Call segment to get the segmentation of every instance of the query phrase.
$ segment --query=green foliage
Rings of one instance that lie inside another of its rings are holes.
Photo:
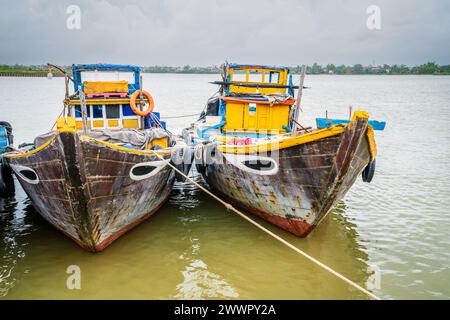
[[[433,62],[428,63],[413,67],[409,67],[403,64],[399,65],[395,64],[391,65],[386,64],[377,66],[365,66],[361,64],[356,64],[352,66],[341,65],[337,66],[333,64],[328,64],[325,68],[315,62],[312,66],[307,66],[307,73],[312,74],[353,74],[357,75],[364,74],[392,74],[396,75],[419,74],[433,74],[450,75],[450,65],[446,65],[440,66]],[[290,68],[292,73],[296,74],[300,73],[301,67],[297,66]]]
[[[434,62],[429,62],[425,64],[423,64],[417,67],[417,73],[420,74],[433,74],[438,72],[439,68]]]
[[[46,74],[48,73],[48,69],[47,65],[35,65],[27,66],[19,65],[15,64],[17,65],[0,65],[0,73],[6,73],[27,74],[35,74],[39,73],[40,74],[44,73]],[[52,73],[55,74],[59,74],[62,73],[58,70],[52,69]],[[66,69],[71,69],[67,67]]]
[[[443,65],[445,66],[440,66],[439,69],[439,74],[441,74],[450,75],[450,65]]]
[[[151,73],[183,73],[204,74],[216,74],[221,72],[220,68],[215,66],[207,67],[193,67],[189,65],[186,65],[182,67],[159,66],[151,66],[142,68],[143,73],[144,72]]]
[[[353,67],[352,73],[355,74],[365,74],[366,72],[366,71],[362,64],[355,64]]]
[[[311,70],[309,71],[313,74],[319,74],[323,73],[323,70],[321,66],[316,63],[315,62],[311,68],[310,68]]]

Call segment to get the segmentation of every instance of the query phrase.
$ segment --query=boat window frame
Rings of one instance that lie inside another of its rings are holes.
[[[90,129],[92,130],[105,129],[107,128],[106,124],[106,120],[105,118],[106,114],[105,109],[105,105],[103,104],[99,106],[102,106],[102,118],[94,118],[93,110],[94,105],[89,105],[91,117],[90,118]],[[99,127],[100,126],[95,126],[94,128],[94,121],[98,121],[96,120],[102,120],[103,122],[103,126]]]
[[[93,105],[86,105],[88,114],[87,122],[90,127],[90,130],[115,129],[124,129],[124,120],[137,120],[138,126],[134,129],[141,129],[140,120],[138,115],[134,114],[124,116],[123,109],[126,104],[121,104],[101,104],[102,108],[102,118],[93,118]],[[119,106],[119,118],[107,118],[106,113],[106,108],[113,105]],[[80,105],[73,105],[72,108],[73,115],[76,121],[82,121],[82,117],[77,115],[76,107],[82,108]],[[118,126],[108,126],[108,120],[118,120],[119,124]],[[99,120],[103,121],[103,126],[99,127],[94,127],[94,121]],[[95,105],[100,105],[99,103]]]

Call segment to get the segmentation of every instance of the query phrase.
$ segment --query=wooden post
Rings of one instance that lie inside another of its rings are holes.
[[[298,122],[298,118],[301,106],[301,100],[303,91],[303,87],[306,71],[306,66],[304,65],[302,65],[300,80],[300,81],[297,98],[295,109],[295,114],[293,130],[294,135],[298,130],[298,126],[297,124]]]
[[[80,105],[81,106],[82,120],[83,132],[86,136],[88,130],[87,119],[87,108],[85,99],[85,95],[83,91],[82,90],[81,86],[79,86]]]
[[[69,99],[69,79],[67,75],[68,74],[64,74],[65,82],[65,98],[68,99]]]

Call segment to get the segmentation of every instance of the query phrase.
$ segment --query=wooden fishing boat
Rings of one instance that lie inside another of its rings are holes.
[[[225,64],[222,81],[213,82],[221,86],[220,93],[209,99],[206,109],[196,123],[182,132],[186,142],[195,146],[195,159],[197,168],[211,188],[228,201],[300,237],[305,237],[322,221],[327,214],[344,196],[361,173],[364,181],[370,182],[373,177],[377,152],[372,123],[367,112],[357,110],[349,121],[333,120],[334,124],[326,123],[326,127],[314,129],[302,127],[298,121],[304,72],[299,87],[294,86],[288,69],[283,67]],[[297,87],[299,91],[298,99],[294,99],[294,91]]]
[[[66,73],[66,95],[63,114],[57,121],[55,130],[35,138],[34,144],[3,154],[36,209],[46,220],[73,240],[83,248],[90,251],[101,251],[123,234],[154,214],[164,203],[170,194],[175,177],[173,170],[168,165],[175,142],[156,112],[152,112],[153,100],[150,94],[141,89],[140,69],[136,66],[95,64],[91,65],[73,65],[72,77]],[[74,93],[70,96],[68,89],[69,79],[74,82]],[[124,76],[132,80],[108,80]],[[83,81],[84,76],[94,78],[94,81]],[[106,76],[107,81],[98,79]]]

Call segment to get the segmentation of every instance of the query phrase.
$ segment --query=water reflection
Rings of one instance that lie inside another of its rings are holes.
[[[20,275],[29,272],[30,267],[22,263],[26,255],[27,248],[30,244],[29,238],[32,233],[39,228],[33,219],[35,212],[29,200],[18,195],[16,198],[0,199],[0,250],[2,257],[0,267],[0,296],[6,296],[11,289],[15,286],[16,282],[20,280]]]
[[[188,244],[179,258],[183,281],[176,286],[175,298],[186,299],[236,298],[285,299],[355,298],[364,299],[365,295],[355,291],[340,280],[303,258],[233,214],[227,212],[213,200],[190,184],[178,184],[175,188],[170,203],[183,206],[183,210],[176,216],[183,229],[181,242]],[[364,242],[359,236],[356,225],[347,215],[345,202],[341,201],[311,238],[300,239],[271,225],[260,219],[252,217],[257,221],[276,233],[364,287],[371,284],[370,276],[373,272],[368,263],[369,257]],[[203,182],[198,176],[198,181]]]
[[[211,271],[205,261],[201,259],[200,251],[202,243],[196,231],[195,224],[202,220],[202,215],[190,210],[197,208],[202,201],[203,192],[190,182],[175,184],[170,200],[170,203],[177,206],[182,211],[177,217],[178,221],[182,224],[184,232],[183,231],[182,241],[189,244],[188,246],[179,257],[183,269],[180,271],[183,277],[183,282],[177,284],[174,298],[179,299],[194,299],[217,298],[239,298],[238,293],[218,274]],[[202,177],[194,172],[193,178],[197,182],[204,185]]]
[[[192,244],[189,251],[185,251],[179,258],[185,263],[185,268],[181,272],[183,276],[183,282],[177,285],[175,298],[180,299],[195,299],[214,298],[218,299],[225,298],[238,298],[239,294],[235,291],[233,287],[223,280],[220,275],[210,271],[207,264],[202,259],[196,259],[200,249],[200,242],[198,238],[190,238]]]
[[[310,245],[308,248],[309,252],[320,260],[360,285],[367,288],[367,285],[372,285],[372,276],[375,268],[369,264],[369,256],[367,248],[365,244],[368,240],[360,238],[357,226],[347,212],[348,209],[345,201],[342,200],[317,229],[312,237],[306,240]],[[359,213],[364,215],[364,212]]]

